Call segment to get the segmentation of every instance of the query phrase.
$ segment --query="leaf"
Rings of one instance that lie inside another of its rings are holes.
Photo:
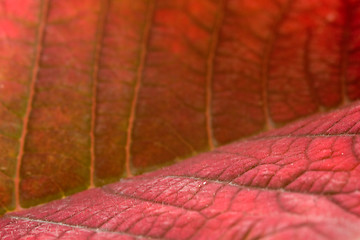
[[[116,183],[78,193],[70,197],[26,210],[7,214],[0,221],[0,239],[34,238],[61,239],[145,239],[311,239],[358,239],[360,235],[360,134],[360,101],[351,106],[338,111],[305,119],[280,129],[222,147],[210,152],[199,155],[167,168]]]
[[[30,206],[92,187],[115,181],[121,177],[139,173],[234,140],[270,129],[312,113],[321,111],[360,98],[359,31],[359,0],[321,0],[317,1],[273,0],[94,0],[72,1],[40,0],[0,0],[0,150],[0,212]]]

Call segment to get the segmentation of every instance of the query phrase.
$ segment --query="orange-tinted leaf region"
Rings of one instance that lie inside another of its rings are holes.
[[[354,0],[159,0],[0,0],[0,213],[33,205],[74,193],[89,187],[98,186],[157,167],[247,136],[278,127],[288,122],[316,112],[327,110],[360,98],[360,0]]]

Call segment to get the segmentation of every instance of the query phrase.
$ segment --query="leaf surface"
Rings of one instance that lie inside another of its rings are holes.
[[[283,128],[219,148],[213,151],[196,156],[167,168],[76,194],[70,197],[26,210],[7,214],[0,221],[0,239],[44,239],[204,239],[358,239],[360,235],[360,167],[360,102],[351,106],[325,115],[318,115],[295,123]]]
[[[242,0],[94,0],[72,1],[40,0],[0,0],[0,121],[0,212],[33,205],[117,180],[121,177],[140,173],[156,166],[171,162],[240,138],[274,128],[292,120],[360,98],[359,28],[360,0],[321,0],[317,1],[295,0]]]

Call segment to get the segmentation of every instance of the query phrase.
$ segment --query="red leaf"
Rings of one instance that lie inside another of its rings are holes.
[[[145,0],[0,0],[0,212],[26,207],[68,195],[94,186],[98,186],[169,163],[244,137],[280,126],[287,122],[360,98],[360,71],[359,52],[360,0],[354,0]]]
[[[196,156],[185,161],[167,168],[99,188],[88,190],[70,197],[27,210],[5,215],[0,221],[0,239],[16,239],[30,236],[36,239],[133,239],[137,238],[166,239],[310,239],[358,239],[360,235],[360,102],[352,106],[329,114],[316,116],[250,139],[222,147],[214,151]]]

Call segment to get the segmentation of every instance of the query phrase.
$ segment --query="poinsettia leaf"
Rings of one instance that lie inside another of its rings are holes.
[[[139,173],[247,136],[277,127],[289,121],[360,98],[360,43],[358,39],[360,22],[359,0],[323,0],[315,1],[297,0],[98,0],[66,1],[54,0],[0,0],[0,206],[0,212],[33,205],[92,187],[115,181],[121,177]]]
[[[250,139],[234,143],[191,158],[167,168],[76,194],[67,198],[19,212],[9,213],[0,219],[0,239],[18,239],[22,238],[49,239],[225,239],[359,239],[360,233],[360,102],[349,107],[324,115],[319,115]]]

